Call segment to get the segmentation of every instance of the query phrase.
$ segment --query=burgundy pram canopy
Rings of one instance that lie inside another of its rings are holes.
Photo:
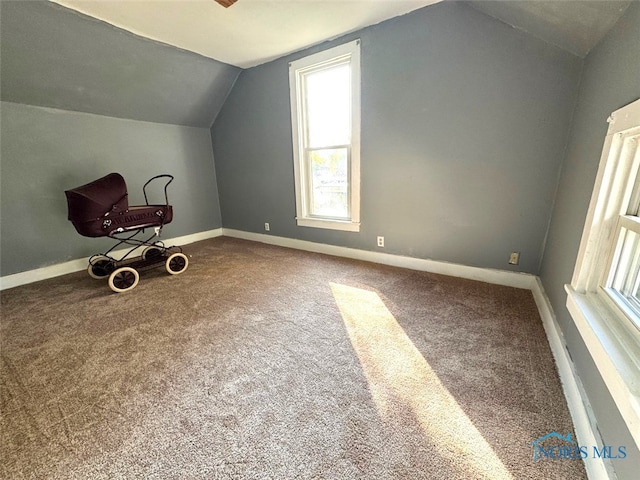
[[[104,177],[82,186],[65,191],[68,205],[68,218],[72,223],[79,234],[89,237],[100,237],[137,229],[160,226],[171,222],[173,214],[171,205],[154,205],[128,206],[127,187],[124,179],[119,173],[110,173]]]

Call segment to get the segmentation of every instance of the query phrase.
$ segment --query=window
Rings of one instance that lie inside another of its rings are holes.
[[[640,100],[612,113],[599,167],[571,285],[567,285],[567,307],[593,359],[636,443],[640,445],[640,341]]]
[[[632,193],[632,202],[624,202],[627,206],[618,216],[614,232],[609,264],[607,270],[608,275],[604,278],[601,286],[611,299],[624,314],[636,327],[640,328],[640,223],[639,210],[640,178],[636,170],[629,178],[635,181],[627,187]],[[632,137],[627,137],[627,147],[631,147],[636,158],[634,163],[636,168],[640,157],[640,149],[638,149],[638,139],[640,139],[640,132],[637,133],[636,141],[631,141]]]
[[[301,226],[353,231],[360,231],[360,78],[359,39],[295,61],[290,64],[290,80],[297,224]]]

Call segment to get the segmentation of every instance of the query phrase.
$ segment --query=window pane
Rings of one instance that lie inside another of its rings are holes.
[[[640,215],[640,175],[636,179],[635,184],[633,188],[632,193],[627,211],[627,214],[636,216]],[[636,155],[640,155],[640,148],[636,154]]]
[[[313,148],[330,146],[345,145],[350,142],[350,64],[343,64],[305,75],[306,96],[308,147]]]
[[[619,294],[628,304],[627,306],[634,310],[638,318],[640,318],[640,235],[634,231],[622,227],[620,231],[621,247],[617,262],[612,267],[613,276],[609,287]]]
[[[343,218],[349,218],[348,199],[348,148],[339,148],[337,149],[329,149],[313,150],[309,152],[310,166],[310,215],[317,216]]]

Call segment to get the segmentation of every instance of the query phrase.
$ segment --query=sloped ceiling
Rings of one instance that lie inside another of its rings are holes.
[[[433,3],[439,0],[240,0],[227,10],[212,0],[177,1],[113,0],[92,1],[80,0],[24,1],[0,0],[0,100],[147,121],[209,128],[214,121],[242,67],[249,67]],[[628,7],[630,1],[495,1],[473,0],[468,3],[474,8],[580,56],[584,56],[606,33]],[[89,13],[93,16],[65,7],[61,3]]]
[[[124,0],[52,0],[142,36],[160,41],[244,68],[254,66],[321,42],[443,0],[239,0],[229,8],[224,8],[213,0],[165,1]],[[473,8],[581,57],[585,56],[617,21],[631,2],[626,0],[467,0]]]
[[[164,42],[227,63],[245,68],[261,64],[313,45],[441,1],[433,0],[239,0],[229,8],[224,8],[213,0],[179,0],[157,1],[133,0],[53,0],[58,3],[142,36]]]
[[[608,0],[604,1],[594,0],[562,0],[548,1],[533,0],[521,1],[471,0],[469,5],[478,10],[583,58],[600,41],[619,19],[632,2],[628,0],[624,1]]]
[[[0,98],[4,101],[146,121],[208,128],[213,122],[240,72],[239,68],[227,64],[137,36],[49,1],[2,1],[0,20]]]

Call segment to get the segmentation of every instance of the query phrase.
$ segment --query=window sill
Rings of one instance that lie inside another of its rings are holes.
[[[637,446],[640,447],[640,334],[631,324],[627,325],[619,319],[610,307],[596,294],[582,294],[575,291],[569,284],[564,287],[568,293],[567,307],[579,331],[629,430]]]
[[[298,226],[346,231],[359,232],[360,230],[360,223],[348,221],[329,220],[313,218],[296,218],[297,224]]]

